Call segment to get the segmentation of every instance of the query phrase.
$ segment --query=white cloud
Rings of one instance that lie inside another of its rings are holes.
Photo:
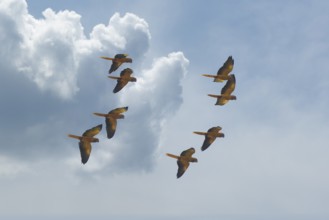
[[[129,110],[125,114],[125,119],[118,121],[117,131],[114,138],[109,140],[103,137],[98,145],[93,148],[93,152],[90,160],[86,166],[90,166],[84,171],[92,172],[110,170],[114,172],[129,171],[149,171],[153,169],[157,151],[163,127],[166,123],[166,121],[173,117],[183,103],[182,94],[182,81],[187,73],[187,67],[189,63],[182,52],[174,52],[165,57],[161,57],[154,60],[151,68],[135,73],[137,78],[137,82],[133,84],[126,86],[120,94],[120,102],[119,106],[128,106]],[[75,169],[80,170],[76,165]]]
[[[121,17],[118,13],[114,14],[111,18],[108,25],[99,24],[94,27],[89,38],[85,36],[83,27],[81,23],[81,16],[75,12],[67,10],[56,12],[48,8],[43,13],[44,19],[36,19],[28,13],[26,1],[21,0],[4,0],[0,6],[0,15],[2,18],[1,29],[4,34],[2,41],[7,43],[0,46],[1,52],[1,59],[15,59],[7,64],[12,64],[23,75],[25,75],[37,85],[41,90],[50,91],[56,95],[64,99],[71,99],[79,90],[77,82],[81,69],[79,68],[86,59],[95,54],[104,53],[114,55],[116,51],[132,51],[132,55],[141,56],[148,50],[150,37],[148,25],[144,20],[133,14],[128,13]]]
[[[3,68],[10,70],[10,75],[1,75],[5,78],[9,77],[13,84],[18,80],[12,76],[26,77],[24,86],[33,86],[27,89],[23,87],[17,88],[19,98],[12,97],[19,103],[22,98],[20,94],[24,94],[24,100],[34,100],[31,104],[17,103],[13,106],[26,109],[25,116],[12,114],[6,121],[13,122],[11,128],[1,128],[1,136],[6,140],[4,144],[11,148],[0,147],[1,152],[14,158],[25,160],[42,160],[58,157],[67,162],[74,171],[92,173],[106,169],[110,165],[112,171],[121,170],[152,170],[155,153],[158,147],[162,129],[165,122],[175,114],[183,102],[181,82],[187,72],[188,61],[181,52],[175,52],[154,60],[150,69],[140,70],[144,63],[144,56],[149,49],[151,36],[147,22],[143,19],[131,13],[127,13],[122,17],[118,12],[112,16],[107,25],[101,24],[95,25],[88,37],[85,34],[80,15],[76,12],[67,10],[56,12],[49,8],[42,13],[43,18],[37,19],[30,15],[27,9],[26,1],[20,0],[5,0],[0,4],[0,15],[3,19],[0,26],[4,34],[2,38],[10,43],[0,45],[1,57],[3,64]],[[67,133],[79,133],[103,119],[95,117],[90,113],[103,110],[107,111],[120,105],[130,107],[125,119],[119,121],[118,128],[115,138],[109,140],[100,135],[101,142],[94,145],[90,160],[86,166],[81,165],[77,143],[67,138]],[[110,56],[120,52],[128,53],[133,59],[132,67],[138,82],[129,84],[118,94],[112,94],[113,82],[106,78],[107,70],[111,63],[98,58],[103,55]],[[15,138],[16,132],[20,133],[20,138]],[[8,87],[13,88],[9,82]]]

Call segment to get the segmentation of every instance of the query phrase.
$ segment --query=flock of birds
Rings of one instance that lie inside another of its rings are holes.
[[[217,75],[203,74],[203,76],[207,77],[214,78],[214,82],[224,82],[226,79],[226,84],[222,89],[220,95],[207,94],[208,96],[213,97],[217,99],[215,105],[224,105],[230,100],[236,100],[236,96],[232,94],[235,88],[236,82],[234,74],[230,74],[233,69],[234,63],[232,56],[230,55],[223,65],[218,69]],[[178,171],[176,176],[179,178],[183,175],[189,166],[190,162],[198,162],[197,158],[191,157],[195,153],[195,149],[193,147],[183,151],[179,156],[168,153],[166,155],[173,158],[177,159]],[[211,144],[216,140],[216,138],[224,137],[224,134],[220,132],[223,129],[219,126],[210,128],[207,132],[203,132],[195,131],[193,132],[194,134],[203,135],[206,137],[201,148],[202,151],[208,149]]]
[[[236,96],[232,95],[233,90],[234,91],[236,82],[234,74],[230,74],[233,69],[234,63],[232,56],[229,56],[223,65],[219,69],[216,75],[204,74],[202,75],[206,77],[214,78],[214,82],[222,82],[226,81],[225,85],[222,89],[220,95],[207,94],[209,96],[217,99],[215,105],[225,105],[230,100],[236,100]],[[100,124],[87,130],[81,136],[70,134],[67,137],[78,139],[79,141],[79,147],[82,165],[83,164],[87,163],[91,153],[92,148],[91,143],[100,141],[95,136],[101,132],[103,124]],[[94,113],[95,116],[105,117],[106,130],[108,139],[111,139],[115,133],[117,125],[117,119],[123,119],[124,117],[123,113],[127,111],[129,107],[120,107],[112,110],[107,113]],[[183,175],[189,166],[190,162],[198,162],[197,158],[192,157],[196,150],[192,147],[182,152],[179,156],[168,153],[165,155],[177,159],[178,171],[176,176],[179,178]],[[117,83],[112,93],[117,93],[130,82],[136,82],[137,78],[130,76],[133,74],[133,70],[129,68],[126,68],[120,72],[120,76],[108,76],[109,78],[117,80]],[[194,131],[193,133],[205,136],[205,139],[201,148],[202,151],[206,150],[217,138],[224,137],[224,133],[221,133],[222,128],[219,126],[210,128],[207,132]],[[112,64],[108,73],[110,74],[115,71],[124,63],[132,63],[132,59],[126,54],[116,54],[114,58],[106,57],[101,57],[102,59],[111,60]]]
[[[79,146],[82,164],[87,163],[91,153],[92,148],[91,143],[94,142],[99,142],[99,139],[94,137],[101,132],[102,128],[102,124],[100,124],[87,130],[81,136],[69,134],[68,136],[79,140]],[[117,124],[117,119],[123,119],[124,117],[123,113],[127,111],[129,107],[119,107],[121,108],[116,108],[110,111],[106,114],[104,113],[94,113],[95,116],[105,117],[106,130],[107,134],[107,138],[110,139],[114,136],[116,130]],[[131,76],[134,70],[127,68],[121,71],[120,76],[108,76],[109,78],[117,80],[117,83],[112,93],[117,93],[130,82],[137,82],[136,78]],[[101,57],[101,58],[112,61],[112,64],[109,70],[109,74],[115,71],[124,63],[132,63],[132,59],[127,57],[129,54],[116,54],[114,58],[105,57]]]

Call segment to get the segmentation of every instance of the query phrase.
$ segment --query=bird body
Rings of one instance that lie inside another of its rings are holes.
[[[107,134],[108,139],[111,139],[114,135],[116,130],[117,124],[117,119],[123,119],[125,115],[121,114],[125,112],[128,110],[128,107],[119,107],[121,108],[117,108],[110,111],[106,114],[102,113],[94,113],[94,115],[105,117],[106,128]]]
[[[127,54],[116,54],[114,58],[107,57],[103,56],[101,57],[102,59],[111,60],[112,62],[112,64],[109,70],[109,74],[110,74],[119,68],[122,64],[123,63],[132,63],[132,59],[127,57],[129,55]]]
[[[93,137],[96,135],[102,130],[102,124],[100,124],[88,130],[87,130],[80,136],[70,134],[68,135],[70,138],[74,138],[80,140],[79,144],[79,148],[81,157],[81,161],[83,164],[87,163],[88,160],[90,156],[92,148],[91,143],[92,142],[99,142],[99,139]]]
[[[131,76],[133,74],[133,70],[129,68],[127,68],[120,72],[120,77],[112,76],[107,76],[112,79],[116,79],[117,81],[117,83],[113,91],[113,93],[117,93],[118,92],[124,87],[129,83],[127,82],[136,82],[137,80],[136,78]]]
[[[217,98],[217,103],[216,101],[215,105],[224,105],[230,100],[236,100],[236,96],[235,95],[231,95],[235,88],[236,82],[235,75],[233,74],[231,74],[225,85],[222,89],[221,91],[221,95],[217,95],[209,94],[207,95],[211,97]]]
[[[204,135],[205,137],[205,139],[201,148],[202,151],[206,150],[215,140],[215,139],[220,137],[224,137],[224,134],[220,132],[222,128],[220,126],[209,128],[207,132],[192,132],[199,135]]]
[[[195,152],[195,149],[193,148],[189,148],[181,153],[180,156],[178,156],[168,153],[166,155],[173,158],[177,159],[178,171],[176,176],[179,178],[183,175],[189,166],[190,162],[198,162],[197,158],[192,157],[192,156]]]

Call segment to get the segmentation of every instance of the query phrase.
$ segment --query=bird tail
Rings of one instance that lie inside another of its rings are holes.
[[[221,98],[222,96],[223,95],[218,95],[208,94],[208,96],[216,98]]]
[[[223,98],[227,100],[236,100],[236,96],[234,95],[218,95],[208,94],[208,96],[216,98]]]
[[[106,56],[101,56],[100,58],[108,60],[114,60],[114,58],[104,57]]]
[[[200,132],[195,131],[192,133],[196,134],[201,135],[207,135],[207,132]]]
[[[166,153],[167,156],[177,159],[179,159],[179,156],[174,155],[169,153]]]
[[[80,140],[83,138],[80,136],[69,134],[68,133],[68,137],[73,138]]]
[[[97,113],[93,113],[94,115],[102,117],[107,117],[108,115],[109,114]]]
[[[108,76],[108,78],[115,79],[121,79],[121,77],[112,76]]]
[[[223,82],[224,80],[228,80],[230,77],[226,75],[213,75],[207,74],[203,74],[201,75],[206,77],[213,78],[214,78],[214,82]]]

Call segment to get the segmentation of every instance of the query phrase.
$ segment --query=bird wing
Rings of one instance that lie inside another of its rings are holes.
[[[105,121],[106,125],[107,136],[109,140],[110,139],[114,136],[116,130],[117,124],[117,119],[113,117],[106,117]]]
[[[88,160],[90,156],[92,147],[91,148],[91,143],[87,141],[80,141],[79,144],[80,153],[81,157],[81,161],[83,164],[87,163]]]
[[[100,124],[92,128],[85,131],[82,135],[82,136],[93,137],[99,133],[102,129],[102,124]]]
[[[124,78],[129,78],[133,72],[133,70],[129,68],[125,68],[127,69],[122,70],[120,74],[121,77]]]
[[[181,159],[177,160],[178,170],[177,174],[177,178],[180,178],[185,172],[189,166],[189,162],[188,162],[184,160],[179,160]]]
[[[118,59],[125,58],[129,55],[127,54],[116,54],[115,57],[116,58]]]
[[[206,134],[205,139],[201,148],[202,151],[206,150],[215,140],[216,138],[215,136],[207,135]]]
[[[217,127],[213,127],[209,129],[208,130],[207,132],[217,133],[218,132],[222,129],[220,126],[215,126]]]
[[[110,74],[115,71],[121,66],[122,62],[120,60],[114,59],[113,61],[112,59],[112,64],[110,68],[109,73]]]
[[[234,65],[234,61],[232,57],[233,56],[229,56],[228,58],[222,66],[223,67],[220,67],[217,73],[217,75],[221,75],[224,76],[229,74],[233,69]]]
[[[114,89],[113,88],[113,93],[115,93],[119,92],[122,88],[128,84],[128,80],[121,78],[117,80],[117,83]]]
[[[187,157],[193,157],[191,156],[195,153],[195,149],[194,148],[190,148],[186,150],[181,153],[180,156]]]
[[[110,111],[109,114],[120,114],[126,112],[128,110],[128,106],[124,107],[116,108]]]
[[[224,87],[222,88],[221,93],[223,95],[229,95],[234,91],[236,83],[235,76],[233,73],[231,76],[230,74],[230,78],[227,81]]]

